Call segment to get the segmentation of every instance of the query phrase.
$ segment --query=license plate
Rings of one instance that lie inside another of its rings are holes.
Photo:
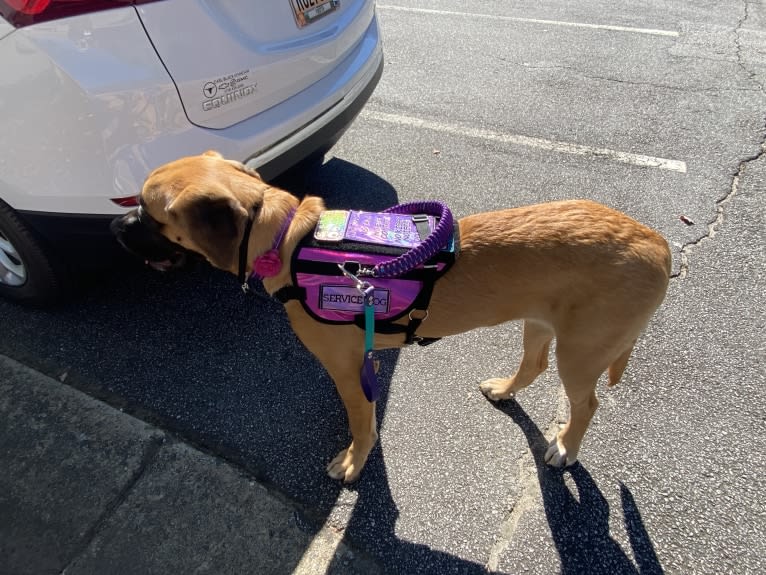
[[[340,0],[289,0],[295,17],[296,23],[300,29],[312,23],[323,16],[337,9],[340,4]]]

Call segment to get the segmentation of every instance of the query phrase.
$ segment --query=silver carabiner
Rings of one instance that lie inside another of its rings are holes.
[[[342,272],[344,276],[350,279],[356,283],[356,288],[363,293],[369,288],[373,286],[370,283],[361,279],[356,275],[352,273],[345,268],[345,265],[351,263],[356,264],[361,271],[361,266],[356,262],[345,262],[341,264],[337,264],[339,268]]]
[[[337,264],[339,268],[342,272],[344,276],[353,281],[357,283],[357,285],[361,285],[362,281],[355,275],[346,269],[346,265],[350,263],[354,263],[361,268],[357,262],[345,262]]]

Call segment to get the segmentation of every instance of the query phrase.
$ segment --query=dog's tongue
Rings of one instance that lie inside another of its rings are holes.
[[[166,260],[158,262],[154,261],[148,261],[147,259],[146,264],[154,269],[160,271],[166,271],[171,268],[173,264],[170,260]]]

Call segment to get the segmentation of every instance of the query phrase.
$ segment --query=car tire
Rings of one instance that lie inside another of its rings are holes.
[[[70,275],[66,266],[62,261],[55,258],[53,252],[46,246],[41,238],[23,222],[12,208],[0,199],[0,296],[22,303],[38,306],[47,306],[60,300],[67,292]]]

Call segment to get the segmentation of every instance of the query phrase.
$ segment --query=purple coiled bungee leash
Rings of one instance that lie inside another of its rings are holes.
[[[446,204],[436,201],[421,201],[402,204],[386,209],[383,213],[392,213],[418,215],[423,214],[439,217],[438,224],[428,237],[417,246],[393,260],[376,265],[372,270],[372,277],[396,277],[402,275],[428,260],[445,247],[453,232],[454,224],[452,214]]]

